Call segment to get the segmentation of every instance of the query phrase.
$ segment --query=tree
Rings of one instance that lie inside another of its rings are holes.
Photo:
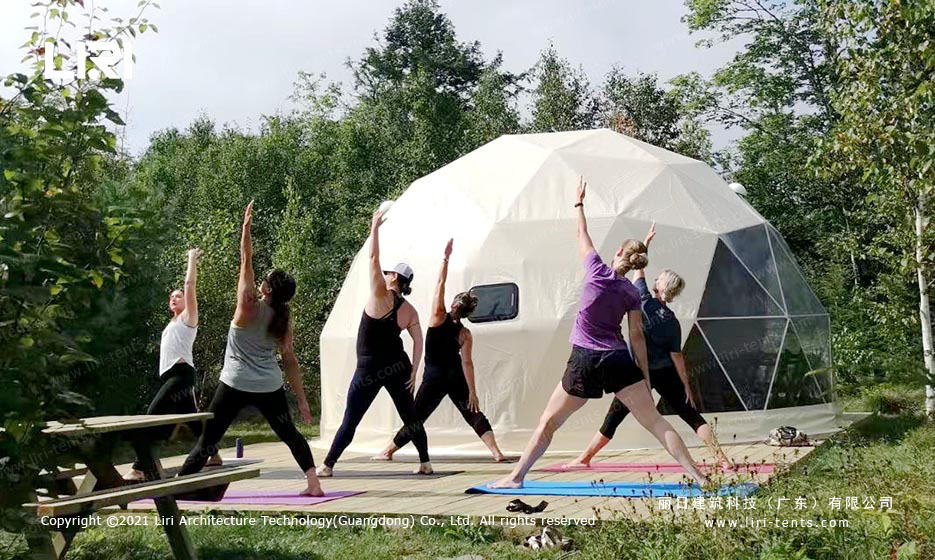
[[[654,74],[639,73],[633,77],[626,76],[619,68],[614,68],[607,75],[602,90],[603,119],[612,128],[631,137],[695,158],[705,160],[710,159],[711,144],[708,131],[703,127],[689,105],[682,99],[681,90],[677,89],[666,91],[658,86],[658,77]]]
[[[559,56],[553,45],[549,45],[541,54],[537,63],[531,71],[531,77],[535,83],[532,93],[532,118],[527,129],[532,132],[551,132],[594,128],[600,121],[600,103],[598,98],[592,91],[588,80],[582,69],[574,69],[568,61]]]
[[[32,65],[32,74],[15,73],[6,78],[5,85],[13,90],[10,98],[0,98],[0,328],[0,478],[4,489],[0,496],[0,526],[8,530],[22,530],[29,521],[18,506],[28,499],[40,469],[61,466],[49,463],[57,455],[49,450],[51,443],[40,434],[46,420],[75,417],[88,410],[90,399],[75,389],[90,378],[101,377],[97,366],[108,360],[108,349],[125,348],[134,341],[106,341],[100,324],[119,325],[131,276],[145,282],[146,259],[138,252],[143,218],[135,208],[113,203],[101,182],[105,167],[117,161],[116,137],[105,121],[118,125],[123,122],[107,101],[107,92],[119,92],[124,84],[119,80],[57,82],[44,78],[45,49],[56,48],[55,68],[73,69],[77,62],[61,52],[68,45],[59,30],[76,28],[68,19],[78,0],[57,0],[36,5],[42,8],[35,17],[40,22],[25,45]],[[152,27],[139,15],[112,28],[101,24],[100,8],[87,11],[89,35],[100,40],[118,39]],[[149,6],[143,1],[140,14]]]
[[[925,404],[926,414],[935,415],[935,361],[933,357],[932,322],[929,293],[932,280],[930,271],[935,259],[935,240],[930,223],[935,185],[935,51],[935,4],[884,0],[828,0],[825,4],[825,25],[828,33],[838,39],[845,54],[839,58],[838,69],[842,78],[831,92],[832,107],[840,116],[824,148],[829,152],[832,165],[843,173],[862,173],[862,179],[873,187],[868,199],[874,212],[893,217],[894,230],[877,236],[874,246],[886,253],[893,252],[901,264],[899,269],[915,276],[918,293],[918,313],[925,368],[928,375]]]

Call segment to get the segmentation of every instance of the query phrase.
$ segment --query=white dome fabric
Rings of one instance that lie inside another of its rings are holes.
[[[668,267],[686,278],[686,290],[670,306],[681,321],[684,351],[699,406],[723,443],[762,440],[773,426],[793,425],[810,434],[831,432],[837,427],[832,388],[829,319],[778,233],[706,164],[604,129],[600,130],[503,136],[413,183],[391,208],[381,231],[381,260],[384,268],[404,260],[416,271],[409,300],[420,313],[424,328],[446,240],[455,238],[445,296],[482,285],[513,283],[518,287],[518,316],[509,320],[467,324],[474,336],[474,361],[480,402],[504,451],[522,451],[554,387],[560,382],[571,347],[568,338],[577,312],[584,271],[576,247],[574,195],[579,175],[589,183],[585,207],[591,238],[607,263],[626,238],[643,238],[652,220],[658,224],[646,276],[650,279]],[[322,405],[320,446],[328,446],[343,418],[348,387],[356,364],[355,345],[358,326],[368,292],[366,243],[354,260],[321,336]],[[440,453],[486,453],[486,449],[447,399],[426,423],[431,452]],[[383,447],[402,424],[385,390],[375,401],[359,427],[351,449],[370,452]],[[599,427],[612,397],[591,401],[557,433],[550,451],[579,451]],[[614,448],[656,447],[656,441],[629,416],[610,445]],[[688,427],[675,416],[667,417],[690,445],[700,444]]]

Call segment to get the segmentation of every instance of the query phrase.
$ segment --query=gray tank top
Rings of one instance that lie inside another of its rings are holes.
[[[256,308],[256,314],[251,324],[245,327],[238,327],[232,322],[229,328],[223,368],[220,375],[220,381],[235,389],[247,392],[260,393],[274,392],[283,386],[283,375],[276,358],[278,343],[268,332],[268,327],[274,312],[264,301],[258,300]]]

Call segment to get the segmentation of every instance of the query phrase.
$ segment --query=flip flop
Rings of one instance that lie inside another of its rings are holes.
[[[535,507],[529,505],[519,499],[513,499],[506,507],[507,511],[512,512],[520,512],[526,514],[531,514],[544,511],[548,505],[548,502],[542,501]]]

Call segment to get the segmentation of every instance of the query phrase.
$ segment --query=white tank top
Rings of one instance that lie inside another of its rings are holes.
[[[170,321],[163,331],[161,338],[159,372],[160,376],[170,369],[176,364],[183,361],[193,367],[193,345],[197,332],[197,327],[189,327],[180,317]]]

